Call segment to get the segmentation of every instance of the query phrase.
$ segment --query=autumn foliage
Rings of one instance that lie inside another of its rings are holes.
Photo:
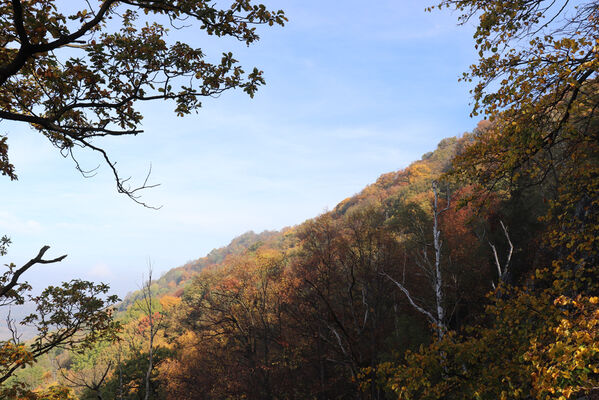
[[[333,210],[281,232],[247,233],[203,258],[168,272],[161,279],[128,297],[119,310],[123,329],[117,342],[90,343],[85,359],[65,352],[65,371],[85,378],[86,386],[75,390],[76,396],[137,399],[400,399],[404,400],[471,399],[591,399],[599,390],[599,131],[597,74],[599,67],[599,9],[596,2],[445,0],[437,7],[457,10],[461,22],[478,21],[474,37],[480,59],[463,78],[475,82],[473,114],[486,116],[473,132],[441,141],[437,148],[403,170],[387,173],[361,192],[340,202]],[[32,365],[31,351],[8,341],[0,346],[0,369]],[[39,385],[37,393],[14,384],[4,392],[12,395],[71,396],[62,385]],[[283,16],[260,9],[257,22],[283,23]],[[94,366],[106,366],[101,384],[88,385]],[[114,34],[90,49],[91,55],[109,47]],[[252,34],[244,24],[238,31],[213,32],[232,36]],[[149,298],[159,298],[141,313],[136,305]],[[0,158],[3,173],[12,173],[7,160]],[[67,133],[56,137],[58,146],[66,146]],[[124,31],[127,43],[140,33]],[[169,61],[169,50],[163,47],[161,62]],[[184,49],[197,64],[201,62],[191,49]],[[225,27],[233,28],[243,21],[226,21]],[[153,39],[155,26],[142,33]],[[235,74],[236,69],[228,66],[225,72]]]

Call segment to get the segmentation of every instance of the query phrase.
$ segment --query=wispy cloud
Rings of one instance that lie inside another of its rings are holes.
[[[29,219],[22,219],[10,213],[4,212],[0,212],[0,234],[8,233],[9,235],[14,233],[18,234],[31,235],[35,235],[39,234],[45,230],[41,223],[35,220]]]

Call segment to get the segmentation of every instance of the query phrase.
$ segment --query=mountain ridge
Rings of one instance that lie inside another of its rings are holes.
[[[376,197],[388,201],[404,190],[414,190],[414,186],[423,175],[438,177],[450,168],[453,157],[471,140],[472,134],[466,133],[464,135],[445,138],[439,142],[436,149],[423,154],[419,160],[414,161],[404,168],[382,174],[373,182],[357,193],[339,202],[332,210],[323,212],[319,215],[330,214],[337,218],[346,214],[351,208],[372,200]],[[181,298],[185,288],[198,274],[207,269],[216,268],[229,256],[240,255],[248,251],[255,250],[265,243],[284,240],[284,236],[295,231],[300,227],[319,216],[315,216],[295,225],[277,230],[266,230],[260,233],[256,233],[251,230],[233,238],[228,245],[213,249],[204,256],[168,270],[155,280],[152,286],[152,293],[159,297],[167,295]],[[138,290],[127,294],[119,307],[119,311],[124,311],[140,297],[142,293]],[[428,183],[420,182],[416,191],[424,191],[428,189]]]

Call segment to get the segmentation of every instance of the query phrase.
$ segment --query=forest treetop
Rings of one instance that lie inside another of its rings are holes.
[[[474,34],[475,46],[479,56],[478,64],[472,65],[469,72],[464,73],[463,79],[470,82],[477,81],[477,86],[473,89],[474,101],[473,116],[482,112],[492,116],[506,109],[519,109],[524,111],[536,103],[546,111],[563,101],[575,102],[581,86],[595,77],[599,66],[599,34],[597,28],[599,21],[599,6],[596,1],[573,2],[569,0],[554,1],[544,0],[507,1],[499,0],[484,1],[480,0],[444,0],[436,7],[453,9],[460,13],[459,22],[465,24],[475,17],[479,20]]]
[[[597,76],[599,69],[599,4],[595,1],[573,1],[524,0],[514,1],[444,0],[436,7],[454,9],[459,15],[459,22],[463,24],[478,18],[474,37],[479,59],[461,79],[476,83],[472,90],[474,103],[472,115],[483,114],[491,120],[491,133],[480,132],[477,142],[456,159],[456,172],[474,179],[488,188],[512,188],[525,175],[531,185],[552,181],[556,192],[563,186],[563,180],[581,176],[592,169],[575,171],[577,165],[583,165],[596,150],[598,101]],[[577,200],[561,198],[560,202],[574,204]],[[576,194],[587,190],[576,189]]]
[[[176,115],[183,116],[201,108],[201,97],[215,96],[229,89],[240,88],[251,97],[264,82],[260,69],[254,68],[248,73],[244,70],[230,52],[222,54],[218,61],[209,61],[203,50],[181,41],[170,43],[165,38],[169,29],[184,29],[192,25],[210,35],[231,37],[249,45],[258,40],[257,25],[282,25],[287,21],[282,10],[272,11],[249,0],[233,0],[221,8],[211,2],[183,0],[173,1],[151,0],[130,1],[112,0],[84,3],[81,10],[62,12],[58,2],[50,0],[14,0],[0,4],[0,118],[28,123],[48,138],[64,155],[74,159],[76,167],[85,175],[86,171],[78,164],[73,152],[76,147],[89,149],[98,152],[111,169],[116,181],[118,191],[140,203],[138,191],[147,186],[147,181],[137,188],[120,176],[110,156],[96,139],[103,137],[139,134],[143,116],[137,108],[138,103],[156,100],[174,100]],[[12,179],[18,178],[9,158],[6,138],[0,138],[0,172]],[[168,17],[170,27],[158,23]]]

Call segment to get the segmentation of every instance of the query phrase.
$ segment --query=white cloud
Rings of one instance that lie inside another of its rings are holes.
[[[32,235],[36,235],[40,233],[44,230],[42,224],[37,221],[30,219],[24,220],[13,214],[5,212],[0,212],[0,233],[5,234],[3,233],[11,234],[15,233],[17,234]]]

